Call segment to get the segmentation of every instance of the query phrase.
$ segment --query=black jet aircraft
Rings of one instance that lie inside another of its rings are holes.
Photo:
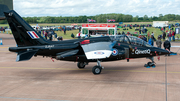
[[[61,41],[50,41],[46,40],[38,33],[25,21],[13,10],[11,10],[4,12],[4,14],[12,31],[15,40],[17,44],[17,47],[9,47],[9,51],[18,53],[17,54],[16,62],[17,61],[22,61],[31,59],[32,56],[43,56],[54,58],[58,60],[70,61],[77,62],[77,66],[81,69],[85,67],[90,62],[97,62],[97,65],[92,68],[92,72],[95,74],[100,74],[103,67],[101,66],[100,62],[111,61],[121,60],[126,59],[129,61],[129,59],[134,58],[141,58],[145,57],[150,59],[153,60],[146,65],[154,65],[153,56],[169,54],[169,51],[155,47],[154,47],[150,45],[144,41],[136,37],[132,36],[121,35],[117,36],[112,36],[96,37],[81,39],[77,39]]]

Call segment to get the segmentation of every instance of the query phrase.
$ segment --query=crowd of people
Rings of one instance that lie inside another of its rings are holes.
[[[156,45],[158,48],[162,48],[161,45],[162,47],[162,42],[163,44],[164,49],[170,51],[171,43],[170,44],[171,41],[168,35],[167,36],[166,40],[165,41],[164,32],[163,33],[163,34],[158,36],[157,41],[154,37],[154,33],[152,32],[150,39],[148,41],[149,44],[153,46],[154,46],[154,41],[156,41]],[[164,44],[161,40],[163,37],[164,42]],[[168,32],[168,34],[169,34],[169,33]]]
[[[62,36],[57,36],[57,32],[56,34],[53,30],[49,29],[51,30],[41,30],[43,31],[39,30],[36,30],[37,32],[47,40],[53,41],[53,39],[57,39],[58,41],[62,41],[63,40]]]
[[[51,29],[46,29],[44,30],[39,27],[35,27],[37,28],[34,28],[37,32],[47,40],[54,41],[52,40],[56,41],[54,40],[61,41],[63,40],[63,37],[61,36],[57,36],[57,33],[55,33],[55,30],[50,28]],[[66,35],[66,30],[67,32],[66,26],[64,26],[60,29],[64,32],[64,35]],[[74,38],[75,38],[75,36],[72,32],[71,37]],[[78,27],[79,33],[81,29],[81,28],[82,27]]]

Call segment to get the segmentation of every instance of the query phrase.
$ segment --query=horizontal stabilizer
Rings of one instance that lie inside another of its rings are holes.
[[[77,50],[72,50],[59,53],[58,53],[56,58],[59,60],[62,58],[69,57],[75,55],[79,52],[79,49],[75,49]]]
[[[31,59],[32,57],[33,56],[37,53],[38,49],[34,50],[31,50],[18,52],[18,54],[16,59],[17,63],[19,61],[23,61]]]

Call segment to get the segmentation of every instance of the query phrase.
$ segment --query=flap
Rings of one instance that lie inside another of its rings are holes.
[[[79,49],[75,49],[77,50],[69,50],[64,52],[58,53],[57,54],[57,59],[59,59],[72,56],[75,55],[79,52]]]

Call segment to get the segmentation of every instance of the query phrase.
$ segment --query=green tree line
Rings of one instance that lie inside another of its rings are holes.
[[[87,23],[87,19],[91,19],[96,20],[97,23],[107,23],[107,19],[115,19],[115,22],[143,22],[160,21],[180,21],[180,15],[170,14],[164,15],[163,17],[163,14],[159,14],[158,18],[157,16],[153,16],[149,17],[146,15],[142,16],[144,17],[139,17],[138,15],[134,17],[131,15],[129,15],[112,13],[110,14],[101,14],[93,16],[85,16],[87,15],[82,16],[78,16],[72,17],[73,16],[67,17],[61,17],[63,16],[55,17],[50,16],[42,17],[23,17],[23,19],[29,23]],[[1,24],[4,24],[8,22],[5,20],[1,20],[3,21],[0,21]]]

